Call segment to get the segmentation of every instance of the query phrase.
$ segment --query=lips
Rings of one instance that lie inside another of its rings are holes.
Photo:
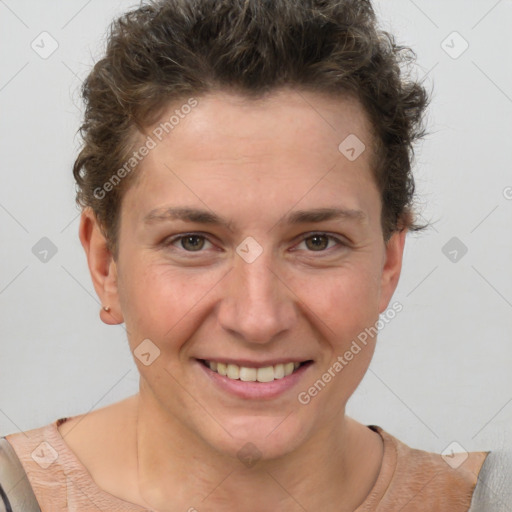
[[[296,387],[303,378],[305,374],[314,363],[311,359],[288,361],[284,358],[257,362],[247,359],[212,360],[206,359],[195,359],[196,366],[216,389],[235,397],[254,400],[273,400]]]

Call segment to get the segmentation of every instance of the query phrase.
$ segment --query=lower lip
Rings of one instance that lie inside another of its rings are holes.
[[[283,378],[264,383],[258,382],[248,382],[240,380],[234,380],[216,373],[197,359],[196,362],[208,378],[217,386],[229,393],[238,397],[246,399],[260,399],[260,400],[276,398],[292,388],[301,380],[305,373],[312,364],[312,361],[302,365],[291,374]]]

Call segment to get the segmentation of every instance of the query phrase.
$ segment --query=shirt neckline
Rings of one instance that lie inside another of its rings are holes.
[[[153,510],[125,500],[112,494],[98,486],[89,472],[66,442],[58,428],[62,423],[74,417],[66,417],[55,420],[47,426],[47,437],[57,445],[55,447],[59,453],[59,448],[67,453],[67,461],[64,470],[66,475],[72,473],[74,478],[79,479],[81,491],[86,493],[89,498],[93,501],[115,505],[131,512],[154,512]],[[374,511],[389,487],[395,471],[397,460],[397,452],[395,439],[380,427],[376,425],[366,425],[366,427],[379,434],[383,442],[383,454],[381,466],[376,480],[365,500],[354,512],[367,512]]]
[[[380,469],[376,480],[372,488],[364,501],[354,512],[372,512],[378,509],[377,507],[390,487],[396,468],[398,455],[397,448],[397,440],[379,426],[375,425],[365,425],[369,428],[380,435],[383,442],[383,455]]]

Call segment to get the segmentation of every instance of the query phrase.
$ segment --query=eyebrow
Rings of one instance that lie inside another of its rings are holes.
[[[155,209],[148,213],[143,220],[144,224],[150,224],[174,220],[179,220],[187,222],[212,225],[217,225],[232,229],[232,222],[229,221],[208,210],[186,207],[169,207]],[[361,222],[365,220],[368,216],[361,210],[337,208],[318,208],[307,210],[297,210],[288,214],[277,223],[280,224],[289,224],[293,225],[305,223],[318,223],[333,220],[350,220]]]

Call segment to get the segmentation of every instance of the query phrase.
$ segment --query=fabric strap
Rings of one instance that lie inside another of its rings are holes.
[[[0,512],[41,512],[40,508],[37,501],[23,467],[10,443],[3,436],[0,439]]]
[[[486,458],[479,473],[469,512],[510,512],[512,509],[512,450],[508,449],[500,449],[489,453]]]

